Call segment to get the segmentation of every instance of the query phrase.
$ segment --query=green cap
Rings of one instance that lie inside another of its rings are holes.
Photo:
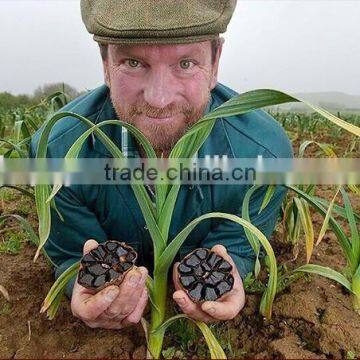
[[[81,12],[83,21],[89,33],[94,34],[94,40],[100,43],[123,44],[175,44],[199,42],[214,39],[219,33],[224,33],[235,9],[237,0],[81,0]]]

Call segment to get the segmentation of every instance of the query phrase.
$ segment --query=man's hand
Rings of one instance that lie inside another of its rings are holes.
[[[234,286],[232,290],[226,294],[218,301],[207,301],[201,304],[194,303],[182,289],[178,279],[178,275],[177,268],[179,263],[175,263],[173,271],[173,280],[176,290],[173,295],[173,298],[185,314],[196,320],[202,321],[207,323],[222,320],[228,320],[233,318],[243,309],[245,302],[245,294],[241,278],[235,264],[230,256],[228,255],[225,247],[221,245],[216,245],[210,250],[221,256],[231,264],[233,268],[232,273],[234,277]]]
[[[79,318],[87,325],[92,328],[118,329],[138,323],[140,320],[148,300],[148,294],[145,283],[148,273],[147,269],[143,267],[139,267],[128,272],[120,286],[112,285],[107,287],[99,292],[88,289],[75,282],[72,295],[71,305],[71,309],[74,316]],[[99,245],[95,240],[88,240],[84,245],[83,251],[84,255]]]

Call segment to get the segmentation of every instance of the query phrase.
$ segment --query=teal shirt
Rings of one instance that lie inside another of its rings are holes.
[[[63,222],[52,209],[52,220],[50,236],[45,246],[47,253],[58,266],[55,270],[56,278],[71,265],[82,257],[83,244],[90,238],[102,242],[111,239],[125,241],[139,252],[138,264],[146,266],[151,272],[153,260],[152,242],[143,217],[130,185],[72,185],[61,189],[55,199],[56,205],[65,220]],[[275,119],[261,109],[242,115],[218,119],[210,135],[199,150],[198,154],[200,158],[206,155],[226,155],[231,158],[256,158],[259,154],[266,158],[287,158],[293,156],[291,144],[285,132]],[[245,184],[239,185],[181,185],[169,233],[169,239],[173,239],[191,220],[203,214],[216,211],[234,214],[241,216],[241,208],[244,196],[250,186]],[[254,268],[255,255],[246,237],[242,226],[223,219],[209,219],[200,223],[190,234],[181,248],[178,258],[199,247],[210,248],[218,243],[224,245],[235,262],[242,278]],[[86,117],[95,123],[117,118],[110,99],[108,88],[104,85],[70,102],[60,111],[70,111]],[[267,186],[262,186],[253,196],[250,203],[250,221],[269,238],[273,230],[287,189],[277,185],[275,193],[266,209],[258,214]],[[87,130],[87,126],[74,118],[64,118],[57,123],[50,134],[48,149],[48,157],[63,158],[70,147],[79,136]],[[112,157],[105,147],[94,135],[86,140],[79,157],[90,158]],[[206,113],[238,94],[219,83],[212,92]],[[101,129],[121,148],[121,127],[110,125]],[[37,144],[42,128],[33,137],[30,148],[30,156],[34,157]],[[68,285],[66,293],[71,298],[74,279]]]

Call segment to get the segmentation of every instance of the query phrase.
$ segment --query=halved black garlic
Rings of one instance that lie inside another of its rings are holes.
[[[232,269],[232,265],[220,256],[206,248],[200,248],[195,250],[183,258],[178,267],[179,281],[189,296],[194,302],[215,301],[228,292],[232,290],[234,282],[234,278],[231,273]]]
[[[119,285],[122,281],[125,275],[134,265],[137,258],[137,254],[133,248],[125,243],[113,240],[110,240],[100,244],[97,248],[92,250],[81,259],[81,267],[78,276],[78,283],[83,286],[90,289],[99,290],[111,284],[115,284]]]

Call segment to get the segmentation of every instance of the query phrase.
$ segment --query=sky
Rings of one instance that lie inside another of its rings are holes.
[[[225,42],[220,66],[219,81],[238,91],[245,91],[258,88],[273,88],[290,92],[338,91],[360,96],[360,0],[238,0],[238,5],[227,31],[224,36]],[[0,0],[0,91],[8,91],[15,94],[30,93],[37,87],[46,83],[59,82],[66,82],[80,90],[92,89],[103,83],[102,65],[97,45],[87,32],[81,20],[79,0]]]

